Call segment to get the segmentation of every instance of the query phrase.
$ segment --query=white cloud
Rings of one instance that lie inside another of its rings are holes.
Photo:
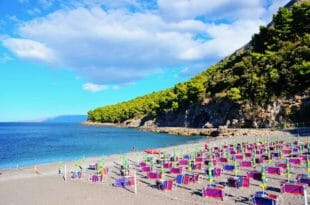
[[[75,71],[78,75],[91,82],[98,84],[122,84],[135,81],[157,71],[171,67],[177,67],[188,68],[186,74],[193,68],[193,72],[197,72],[197,66],[205,67],[200,65],[206,65],[230,54],[250,40],[253,33],[258,31],[259,25],[268,23],[268,16],[278,4],[272,4],[267,10],[264,6],[267,0],[240,0],[236,1],[228,0],[209,1],[207,4],[205,0],[157,0],[158,9],[131,12],[125,5],[132,5],[143,9],[137,0],[123,0],[119,1],[107,0],[80,0],[70,4],[75,7],[65,7],[45,16],[21,23],[17,32],[20,38],[8,38],[3,42],[4,46],[20,57],[34,59],[69,68]],[[106,7],[103,10],[99,5]]]
[[[50,63],[51,62],[56,63],[54,60],[54,54],[52,50],[48,48],[43,44],[39,42],[33,40],[17,38],[8,38],[3,40],[3,45],[9,49],[16,55],[19,57],[33,60],[37,60]]]
[[[104,85],[100,85],[91,83],[86,83],[82,85],[83,90],[84,90],[92,92],[97,92],[102,91],[108,89],[108,86]]]

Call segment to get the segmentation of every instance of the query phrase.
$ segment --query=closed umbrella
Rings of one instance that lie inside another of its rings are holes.
[[[211,184],[213,181],[213,165],[211,160],[208,164],[208,180]]]
[[[290,159],[286,158],[286,170],[285,174],[287,178],[288,181],[290,177],[291,177],[290,166],[289,160]]]
[[[260,186],[263,190],[264,191],[265,190],[267,186],[266,181],[267,183],[266,174],[266,170],[264,164],[261,168],[261,172],[262,178],[261,176],[262,182]]]
[[[309,178],[310,176],[310,159],[309,155],[307,155],[306,166],[307,170],[307,174]]]
[[[236,176],[238,172],[238,167],[236,157],[234,157],[234,170],[233,171],[235,175]]]

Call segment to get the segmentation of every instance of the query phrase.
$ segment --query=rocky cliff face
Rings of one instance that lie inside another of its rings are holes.
[[[300,96],[295,96],[288,99],[279,99],[271,103],[264,106],[254,106],[248,103],[233,103],[225,100],[218,102],[214,100],[210,101],[206,99],[201,105],[176,113],[166,113],[159,116],[155,119],[130,120],[125,122],[126,126],[133,127],[143,126],[146,127],[182,127],[205,128],[213,128],[223,126],[233,128],[251,127],[255,128],[260,127],[264,128],[282,126],[291,126],[291,122],[296,122],[295,118],[302,122],[309,122],[310,108],[310,98],[309,91]]]

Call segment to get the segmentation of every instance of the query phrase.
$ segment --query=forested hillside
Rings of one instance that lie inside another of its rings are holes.
[[[302,3],[289,8],[280,8],[270,25],[266,27],[262,26],[259,33],[254,35],[247,49],[242,49],[184,83],[180,83],[169,89],[147,95],[125,102],[97,108],[88,112],[88,120],[95,122],[123,122],[129,119],[142,119],[141,126],[146,121],[150,120],[158,126],[180,126],[201,127],[208,123],[214,126],[226,124],[235,120],[234,126],[254,126],[253,122],[247,123],[247,120],[261,117],[258,113],[276,103],[280,109],[273,116],[275,124],[286,122],[294,122],[297,116],[303,120],[309,120],[309,115],[303,116],[300,112],[309,112],[309,105],[303,104],[308,98],[310,86],[310,3]],[[283,106],[282,104],[297,95],[303,96],[299,107]],[[266,126],[265,122],[268,117],[264,116],[256,126]]]

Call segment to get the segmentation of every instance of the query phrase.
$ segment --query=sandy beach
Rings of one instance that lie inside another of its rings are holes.
[[[251,195],[262,189],[259,187],[260,181],[250,180],[250,188],[233,188],[225,187],[225,196],[224,201],[217,199],[205,197],[201,197],[201,191],[208,183],[204,170],[194,171],[202,175],[198,183],[178,186],[174,185],[172,191],[161,191],[154,187],[155,181],[146,178],[146,174],[142,173],[138,165],[143,156],[143,152],[132,152],[126,154],[131,170],[136,170],[137,180],[137,193],[134,193],[134,187],[122,188],[112,186],[115,179],[120,178],[119,169],[119,165],[121,161],[120,155],[111,155],[106,158],[106,165],[110,170],[107,176],[104,177],[103,182],[92,182],[88,181],[88,175],[94,173],[94,171],[85,169],[85,176],[81,179],[70,179],[70,171],[74,170],[74,162],[65,162],[67,169],[67,176],[68,180],[64,181],[62,175],[58,174],[59,163],[53,163],[36,165],[37,173],[34,172],[34,166],[25,167],[13,169],[2,169],[0,177],[0,204],[10,205],[59,204],[90,204],[94,205],[105,204],[152,204],[156,205],[161,204],[245,204],[251,204],[250,199]],[[158,149],[164,152],[172,154],[174,149],[180,151],[184,154],[199,149],[203,149],[205,144],[212,146],[219,146],[225,144],[240,142],[256,142],[257,136],[234,136],[230,137],[207,138],[194,143],[162,148]],[[267,175],[268,192],[280,195],[283,203],[282,204],[300,205],[304,204],[304,200],[302,196],[298,196],[280,193],[279,185],[280,181],[284,180],[286,176]],[[276,131],[272,132],[268,131],[268,140],[273,141],[280,139],[286,141],[290,139],[298,139],[287,132]],[[305,173],[306,169],[304,164],[292,167],[292,179],[295,179],[297,173]],[[227,179],[233,173],[224,171],[222,177],[215,177],[215,183],[225,183]],[[94,157],[85,159],[85,166],[95,163],[101,158]],[[246,175],[247,169],[240,168],[238,175]],[[167,178],[175,179],[175,175],[167,174]],[[266,134],[264,137],[259,137],[259,140],[267,140]]]

